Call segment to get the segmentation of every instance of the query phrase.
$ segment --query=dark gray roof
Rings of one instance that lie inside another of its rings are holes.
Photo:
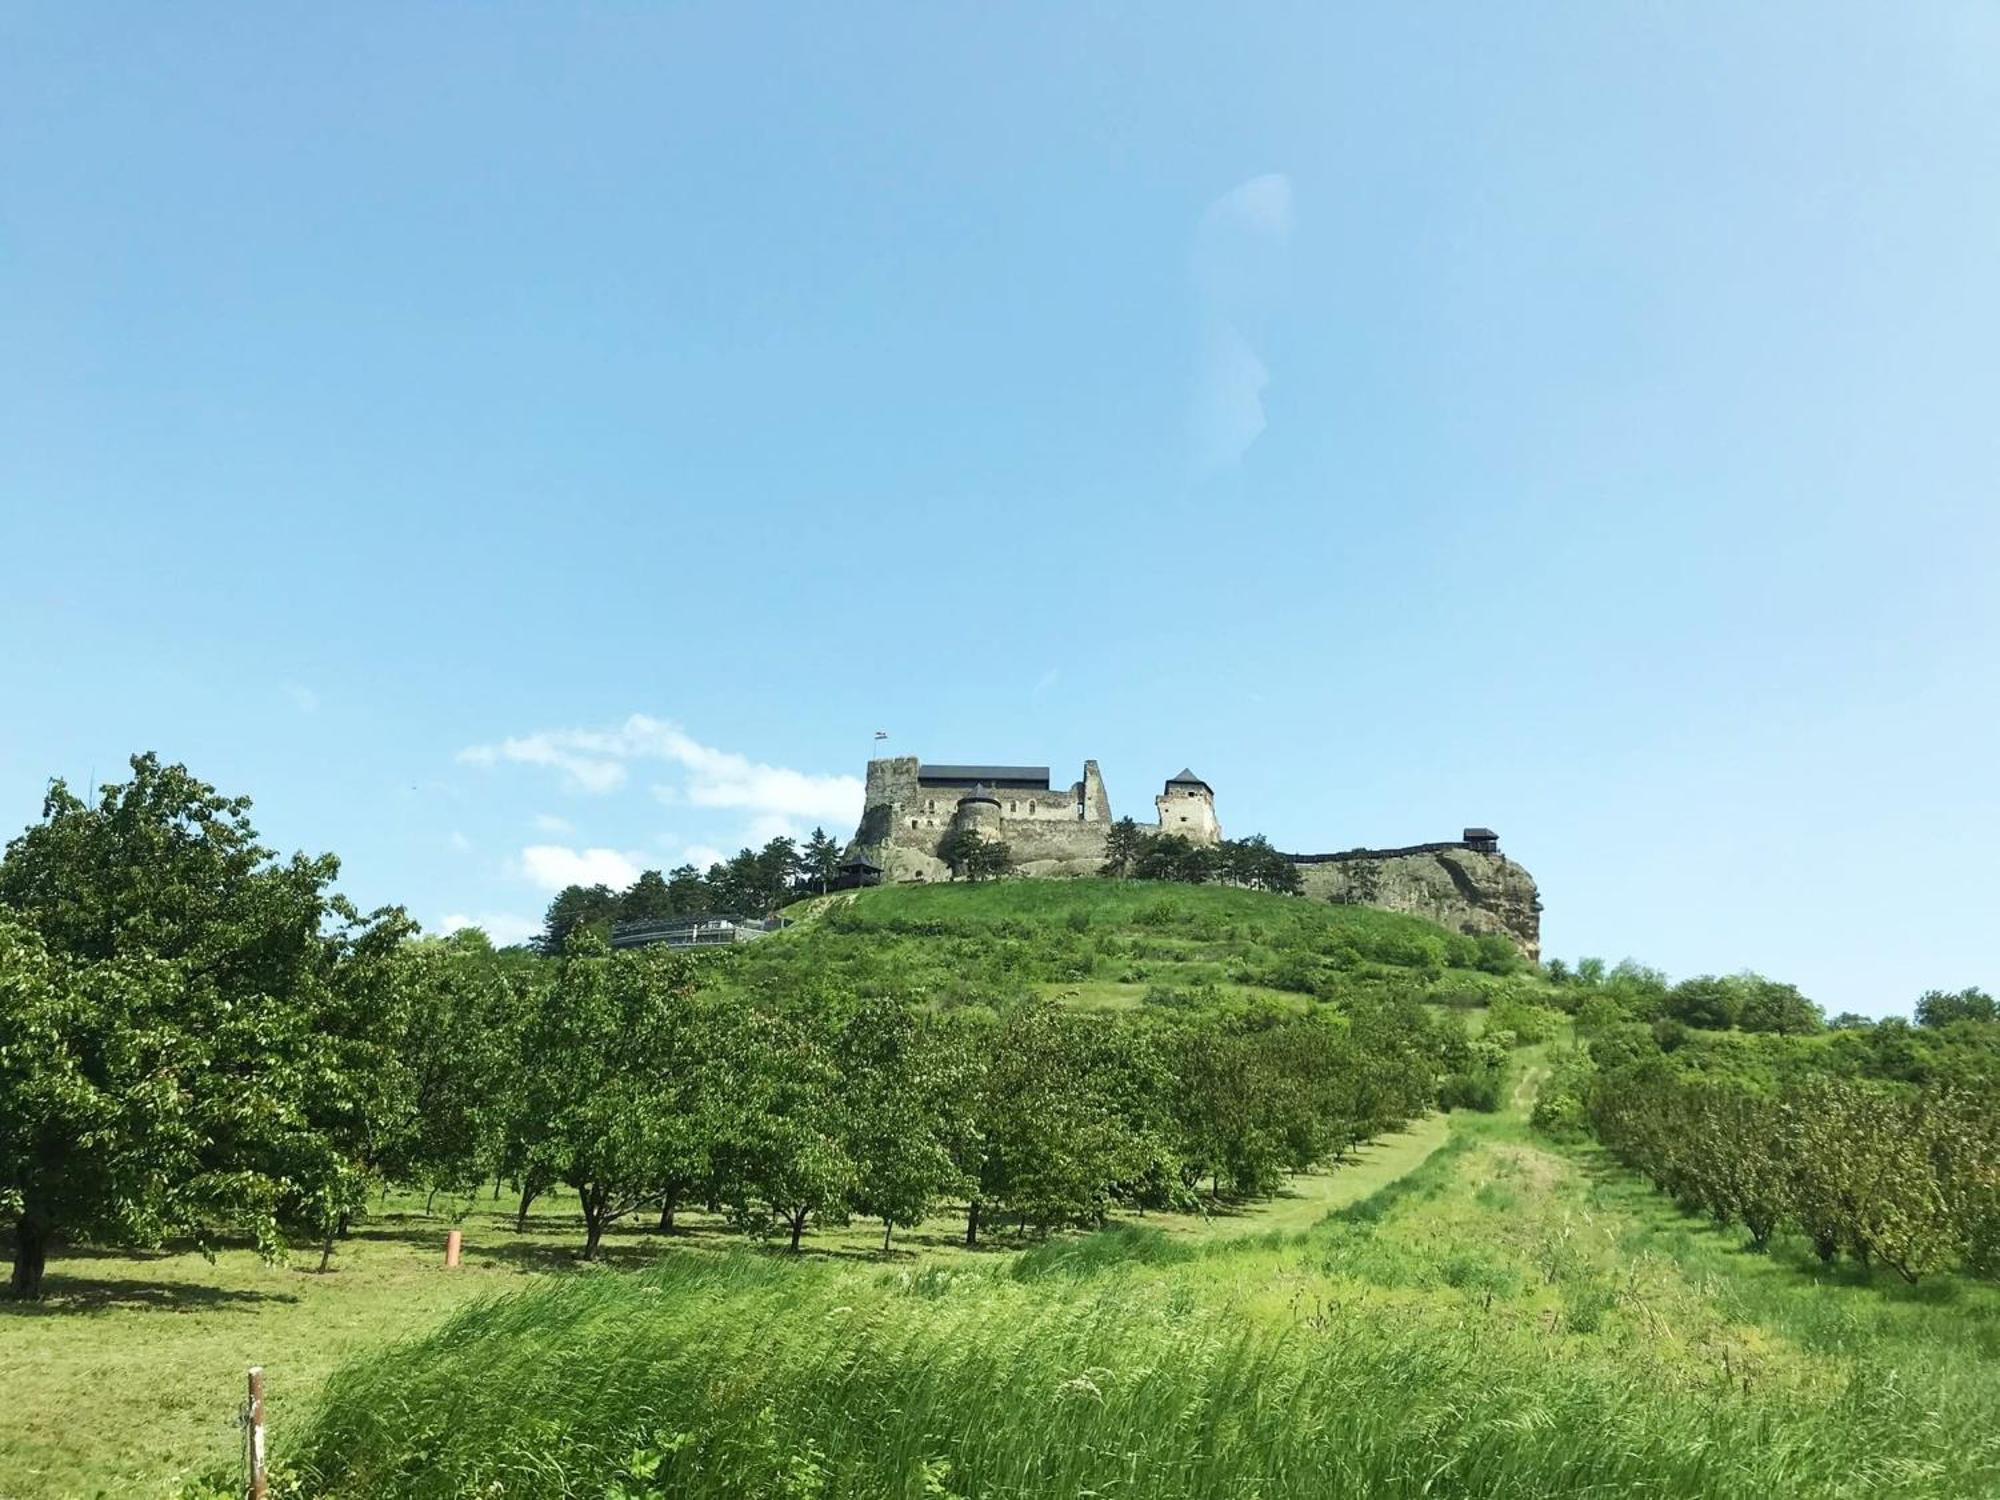
[[[1463,837],[1465,841],[1482,840],[1496,840],[1498,836],[1492,829],[1481,827],[1466,827],[1463,832]]]
[[[879,872],[882,867],[864,855],[857,855],[841,862],[837,868],[844,870],[867,870]]]
[[[1208,784],[1189,769],[1185,767],[1179,774],[1168,779],[1167,785],[1186,784],[1198,785],[1207,788]]]
[[[1049,786],[1050,770],[1044,766],[952,765],[919,765],[918,778],[920,784],[1017,787],[1028,786],[1045,789]]]

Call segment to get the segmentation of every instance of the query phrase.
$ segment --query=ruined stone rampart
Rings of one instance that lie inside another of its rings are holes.
[[[1472,847],[1463,840],[1443,841],[1385,849],[1358,848],[1339,852],[1313,854],[1286,854],[1282,857],[1295,865],[1309,865],[1364,860],[1374,860],[1468,849]]]

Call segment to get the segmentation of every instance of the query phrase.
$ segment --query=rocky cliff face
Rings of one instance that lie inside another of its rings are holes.
[[[1419,915],[1453,931],[1474,935],[1495,932],[1508,936],[1531,960],[1539,960],[1540,899],[1532,875],[1505,856],[1456,846],[1421,850],[1365,852],[1298,864],[1307,895],[1336,903],[1372,906]]]

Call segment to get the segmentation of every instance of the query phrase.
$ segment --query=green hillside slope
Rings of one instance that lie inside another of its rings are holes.
[[[1042,994],[1086,1006],[1266,1004],[1297,1008],[1308,1001],[1393,993],[1443,1003],[1486,997],[1499,990],[1537,996],[1547,988],[1503,940],[1452,934],[1418,917],[1240,889],[1114,880],[1023,880],[1003,882],[893,886],[817,898],[791,910],[796,926],[737,954],[734,982],[765,996],[849,992],[903,994],[940,1007],[995,1004]]]

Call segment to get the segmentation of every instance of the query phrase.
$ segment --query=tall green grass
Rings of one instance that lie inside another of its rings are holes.
[[[1018,1256],[914,1273],[861,1265],[787,1263],[756,1255],[671,1265],[641,1277],[587,1276],[467,1311],[424,1340],[364,1361],[337,1378],[298,1458],[311,1495],[358,1496],[1106,1497],[1705,1496],[1988,1496],[2000,1492],[2000,1389],[1990,1351],[1960,1331],[1994,1315],[1983,1288],[1953,1306],[1879,1299],[1872,1288],[1810,1286],[1783,1265],[1732,1261],[1729,1247],[1677,1229],[1584,1168],[1521,1143],[1502,1125],[1478,1125],[1391,1191],[1306,1233],[1192,1248],[1140,1230],[1088,1237]]]

